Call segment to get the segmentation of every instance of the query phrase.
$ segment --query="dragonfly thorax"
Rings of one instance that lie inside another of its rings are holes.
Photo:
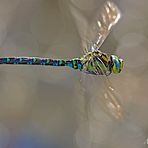
[[[109,56],[106,54],[98,50],[94,50],[96,51],[89,52],[81,58],[83,64],[83,68],[82,71],[83,71],[90,74],[99,75],[109,75],[112,71],[111,67],[111,63],[110,56]]]

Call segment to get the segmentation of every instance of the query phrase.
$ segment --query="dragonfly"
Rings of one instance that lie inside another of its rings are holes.
[[[117,74],[121,72],[123,68],[124,62],[122,59],[115,55],[109,55],[105,53],[100,51],[100,48],[109,34],[113,26],[116,25],[120,18],[121,14],[118,8],[113,2],[107,1],[103,6],[100,13],[97,12],[97,13],[94,20],[90,26],[89,27],[88,31],[88,35],[90,35],[90,39],[84,40],[82,39],[83,48],[84,54],[80,57],[78,57],[70,59],[54,59],[50,58],[34,57],[27,57],[23,56],[17,57],[0,57],[0,64],[8,64],[21,65],[19,64],[26,65],[33,65],[52,66],[56,66],[60,67],[64,66],[78,70],[81,72],[87,74],[85,75],[101,76],[104,81],[105,85],[107,86],[106,93],[102,96],[104,100],[106,108],[108,108],[110,113],[115,117],[119,119],[122,115],[121,106],[115,94],[115,91],[112,85],[107,76],[108,76],[112,73]],[[94,31],[94,25],[95,27],[95,34]],[[89,40],[91,42],[86,42]]]

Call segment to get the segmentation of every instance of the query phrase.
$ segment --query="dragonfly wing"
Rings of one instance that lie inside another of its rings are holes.
[[[111,31],[112,27],[117,24],[120,18],[121,18],[121,14],[119,9],[118,8],[113,2],[109,1],[107,1],[103,6],[100,11],[97,11],[94,16],[95,16],[91,22],[92,22],[88,30],[89,40],[93,41],[92,45],[91,43],[91,48],[88,50],[95,50],[99,49]]]
[[[106,80],[104,82],[104,89],[102,93],[102,98],[105,105],[104,107],[107,107],[103,109],[106,109],[107,108],[106,112],[110,111],[109,112],[109,114],[116,119],[123,119],[124,117],[124,113],[122,105],[120,100],[118,99],[120,98],[113,86],[109,79],[106,76],[105,79],[102,80]]]
[[[88,25],[89,24],[88,21],[85,16],[79,9],[72,5],[70,5],[70,8],[73,16],[75,20],[76,25],[81,39],[82,47],[82,48],[84,52],[84,54],[89,51],[86,49],[90,48],[88,46],[91,44],[88,44],[89,41],[86,35],[87,35]]]
[[[111,31],[114,25],[116,25],[121,17],[121,15],[120,11],[116,5],[112,2],[110,1],[106,1],[102,8],[97,10],[93,15],[94,16],[90,19],[88,19],[84,13],[76,7],[72,5],[70,5],[70,7],[72,14],[74,17],[82,43],[82,47],[85,53],[89,51],[96,50],[98,50],[101,46]]]
[[[95,117],[95,119],[100,119],[95,116],[97,115],[98,117],[100,113],[104,114],[105,113],[110,117],[119,121],[123,119],[124,119],[124,113],[121,101],[119,95],[117,93],[108,78],[107,82],[105,77],[105,79],[99,78],[96,76],[84,74],[81,84],[83,87],[83,96],[85,100],[84,107],[85,105],[85,113],[87,114],[87,118],[91,117],[89,118]]]

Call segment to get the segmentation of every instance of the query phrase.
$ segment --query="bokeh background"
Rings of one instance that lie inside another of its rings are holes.
[[[12,66],[0,65],[0,147],[3,148],[48,148],[46,147],[55,148],[114,148],[118,147],[137,148],[143,148],[148,147],[148,117],[147,119],[148,105],[147,91],[148,85],[148,24],[148,0],[113,0],[119,7],[122,13],[122,19],[114,29],[101,48],[101,50],[110,54],[113,53],[122,57],[125,61],[124,71],[118,75],[111,75],[110,79],[119,94],[122,103],[127,115],[124,121],[120,123],[114,120],[107,115],[96,106],[97,102],[91,101],[91,96],[85,96],[84,91],[80,83],[80,72],[65,68],[61,68],[34,66]],[[100,8],[106,0],[14,0],[0,0],[0,56],[35,56],[61,58],[67,58],[78,57],[82,54],[81,41],[79,31],[71,6],[74,6],[78,12],[83,14],[87,18],[88,22],[96,9]],[[91,114],[89,114],[85,104],[92,106]],[[99,84],[93,89],[97,92],[102,86]],[[91,83],[85,83],[91,86]]]

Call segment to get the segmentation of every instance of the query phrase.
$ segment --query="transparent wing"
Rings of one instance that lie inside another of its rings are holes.
[[[112,27],[117,24],[120,18],[121,18],[121,14],[119,9],[118,8],[113,2],[109,1],[107,1],[103,6],[99,12],[97,11],[95,16],[93,20],[92,19],[92,24],[89,26],[88,33],[89,36],[88,39],[93,41],[92,45],[91,43],[91,48],[88,50],[95,50],[99,49],[111,31]]]
[[[98,9],[94,14],[91,19],[88,19],[84,14],[84,13],[77,8],[73,6],[71,6],[71,10],[76,22],[78,29],[82,42],[83,49],[85,49],[84,52],[86,52],[99,49],[111,31],[112,27],[117,24],[121,16],[120,10],[118,8],[114,3],[110,1],[106,1],[101,9]]]
[[[104,87],[105,85],[104,91],[102,95],[103,95],[103,100],[105,104],[106,108],[108,108],[110,112],[109,113],[114,117],[117,119],[123,119],[125,115],[124,114],[123,108],[121,104],[121,102],[117,93],[115,89],[108,78],[107,77],[104,79],[102,80],[106,80],[104,82]]]
[[[86,89],[82,89],[85,90],[83,96],[84,94],[85,100],[85,113],[87,113],[87,116],[95,117],[97,120],[96,115],[99,116],[99,114],[103,114],[105,113],[110,116],[110,117],[119,121],[123,120],[125,117],[125,116],[122,104],[119,96],[112,85],[109,80],[107,82],[106,79],[99,78],[96,76],[91,75],[83,74],[81,78],[81,86]]]

